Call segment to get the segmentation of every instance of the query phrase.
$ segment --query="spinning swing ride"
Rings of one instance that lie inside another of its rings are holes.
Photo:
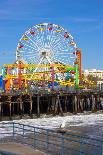
[[[49,23],[43,23],[36,25],[27,30],[22,36],[18,43],[16,53],[16,62],[13,64],[7,64],[3,66],[2,71],[2,76],[4,81],[5,79],[5,88],[6,92],[11,92],[9,91],[14,90],[25,91],[23,90],[32,91],[38,89],[48,88],[50,91],[54,91],[56,88],[56,86],[58,86],[57,88],[64,86],[66,87],[73,86],[77,90],[79,86],[79,83],[82,77],[81,74],[81,50],[78,49],[75,41],[71,34],[66,30],[62,27],[58,25]]]

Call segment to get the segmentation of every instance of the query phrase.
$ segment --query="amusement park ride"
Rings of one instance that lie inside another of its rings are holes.
[[[48,92],[52,92],[64,89],[65,87],[65,90],[70,87],[73,87],[76,91],[80,88],[82,81],[82,68],[81,55],[81,51],[77,46],[72,35],[59,25],[46,23],[42,23],[32,27],[25,32],[21,38],[17,46],[16,55],[16,62],[13,64],[7,64],[3,65],[2,70],[2,75],[0,78],[0,86],[3,92],[10,93],[17,92],[31,92],[44,90],[48,90]]]

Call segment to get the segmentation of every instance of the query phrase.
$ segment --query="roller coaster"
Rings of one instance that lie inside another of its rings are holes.
[[[49,23],[41,23],[37,25],[32,27],[25,32],[22,36],[18,43],[16,51],[16,60],[14,64],[4,64],[2,67],[2,73],[0,77],[0,86],[1,92],[8,93],[15,93],[13,92],[24,93],[37,92],[45,90],[49,93],[51,92],[58,91],[62,90],[65,91],[69,88],[74,88],[72,89],[77,91],[77,90],[81,88],[84,88],[84,84],[87,82],[90,85],[96,85],[92,82],[89,82],[82,78],[82,62],[81,49],[78,48],[74,39],[70,33],[65,30],[65,29],[58,25]]]

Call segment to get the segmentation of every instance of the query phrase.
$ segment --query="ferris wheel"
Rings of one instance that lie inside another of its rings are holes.
[[[65,30],[65,29],[58,25],[49,23],[43,23],[36,25],[27,30],[22,36],[17,46],[16,55],[16,60],[20,60],[28,64],[45,64],[60,63],[66,65],[74,65],[75,57],[76,59],[76,54],[77,46],[71,34]]]

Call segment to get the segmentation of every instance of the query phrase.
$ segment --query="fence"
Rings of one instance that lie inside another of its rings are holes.
[[[100,139],[91,138],[84,136],[78,135],[71,132],[66,132],[62,130],[53,130],[41,128],[23,124],[11,122],[9,123],[2,123],[4,122],[0,123],[0,143],[9,142],[17,142],[33,147],[34,149],[36,148],[42,151],[55,155],[103,155],[103,141],[99,140]]]

